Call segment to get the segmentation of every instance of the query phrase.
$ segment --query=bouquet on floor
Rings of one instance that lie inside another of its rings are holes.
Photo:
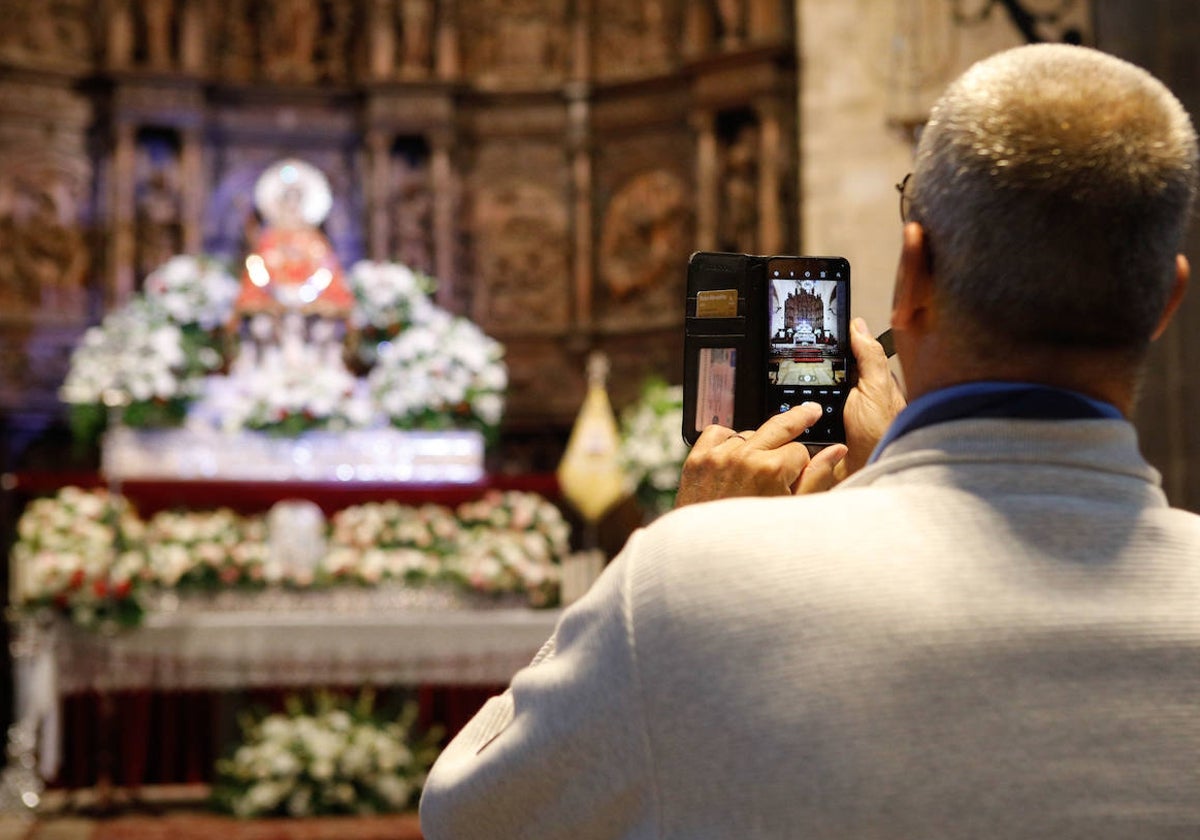
[[[410,703],[396,719],[388,720],[374,712],[374,694],[366,690],[354,703],[328,694],[319,694],[311,705],[295,697],[287,699],[285,712],[242,718],[243,741],[228,758],[218,762],[212,800],[217,808],[243,818],[273,816],[304,817],[320,815],[374,814],[404,811],[414,805],[436,753],[437,733],[415,734],[416,706]]]

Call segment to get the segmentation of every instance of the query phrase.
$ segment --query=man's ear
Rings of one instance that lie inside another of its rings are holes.
[[[893,301],[891,325],[898,330],[920,329],[929,326],[933,312],[933,297],[934,289],[928,241],[923,228],[919,223],[909,222],[904,226]]]
[[[1152,335],[1151,340],[1157,340],[1162,334],[1170,322],[1185,294],[1190,278],[1190,266],[1185,254],[1176,254],[1176,274],[1171,293],[1160,319]]]

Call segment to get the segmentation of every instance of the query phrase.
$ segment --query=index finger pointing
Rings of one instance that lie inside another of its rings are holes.
[[[807,402],[775,415],[763,423],[745,445],[762,450],[771,450],[793,441],[821,418],[823,410],[820,405],[814,402]]]

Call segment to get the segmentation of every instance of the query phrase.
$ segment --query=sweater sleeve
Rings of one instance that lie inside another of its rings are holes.
[[[492,698],[442,753],[431,772],[421,800],[421,829],[428,840],[519,837],[568,838],[655,837],[655,798],[634,641],[628,568],[637,543],[636,534],[583,599],[565,611],[555,632],[531,665],[517,674],[505,694]]]

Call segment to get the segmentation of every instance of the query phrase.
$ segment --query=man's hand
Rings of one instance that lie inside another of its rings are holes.
[[[846,456],[847,448],[840,444],[826,447],[810,458],[807,448],[794,439],[822,417],[822,407],[815,403],[806,403],[769,418],[756,431],[738,433],[726,427],[714,425],[707,427],[697,440],[684,464],[676,506],[739,496],[766,496],[816,492],[828,489],[835,483],[835,466]]]
[[[884,349],[872,336],[863,318],[855,318],[851,326],[851,348],[858,366],[858,382],[848,395],[844,413],[844,424],[849,452],[835,467],[836,481],[840,481],[864,466],[894,418],[906,405],[906,400],[890,370]]]

